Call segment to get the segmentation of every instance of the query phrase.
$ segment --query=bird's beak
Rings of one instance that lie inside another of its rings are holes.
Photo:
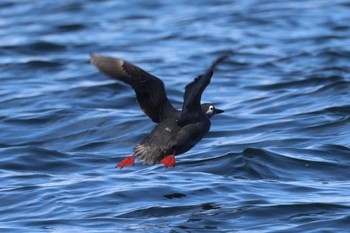
[[[215,109],[215,114],[219,114],[224,112],[224,110],[219,109]]]

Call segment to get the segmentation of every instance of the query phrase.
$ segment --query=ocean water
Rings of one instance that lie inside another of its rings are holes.
[[[297,0],[293,1],[253,0],[153,1],[131,0],[127,1],[73,0],[52,1],[40,0],[2,0],[0,6],[0,232],[162,232],[179,233],[210,232],[350,232],[350,14],[350,0]],[[115,165],[132,152],[132,148],[144,138],[155,125],[141,112],[130,87],[112,80],[98,72],[88,61],[90,52],[126,59],[161,78],[165,83],[169,97],[176,108],[181,108],[185,85],[208,67],[215,58],[230,51],[235,53],[217,68],[210,85],[203,94],[202,102],[212,102],[226,113],[213,117],[211,130],[205,138],[187,153],[177,156],[177,167],[167,169],[160,165],[143,165],[140,161],[133,167],[116,170]]]

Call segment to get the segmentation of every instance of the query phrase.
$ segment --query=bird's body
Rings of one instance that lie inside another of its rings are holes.
[[[116,166],[122,168],[123,166],[134,165],[134,159],[137,157],[147,164],[153,164],[162,163],[166,166],[175,166],[175,160],[174,156],[188,151],[194,146],[206,135],[210,128],[210,117],[224,111],[214,108],[213,104],[200,104],[201,95],[205,88],[209,83],[216,65],[226,57],[221,57],[214,62],[207,72],[199,76],[192,82],[186,86],[184,97],[184,103],[181,111],[174,108],[169,101],[166,95],[164,85],[162,81],[156,77],[131,64],[119,59],[94,55],[91,55],[91,63],[101,70],[102,72],[115,79],[120,80],[128,84],[135,90],[136,96],[141,108],[151,119],[158,124],[142,142],[134,147],[134,154],[126,158]]]
[[[180,117],[181,113],[180,111],[176,111],[174,115],[167,118],[155,127],[149,135],[139,144],[134,148],[135,155],[142,159],[144,163],[150,164],[154,164],[159,163],[162,159],[171,154],[175,155],[184,153],[191,149],[195,145],[202,139],[209,130],[210,126],[210,121],[205,115],[199,121],[180,127],[177,123]]]

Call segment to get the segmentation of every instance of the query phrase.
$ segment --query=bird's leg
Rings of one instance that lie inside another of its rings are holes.
[[[167,168],[168,167],[175,167],[176,161],[175,162],[175,158],[174,154],[176,153],[173,153],[163,158],[160,162],[161,163]]]
[[[121,161],[121,162],[116,165],[116,168],[121,168],[121,169],[126,166],[134,166],[135,162],[135,157],[137,156],[133,155],[128,157],[127,157]]]

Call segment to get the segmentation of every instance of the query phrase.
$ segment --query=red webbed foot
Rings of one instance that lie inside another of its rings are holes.
[[[160,162],[161,163],[167,168],[168,167],[175,167],[176,161],[175,162],[175,157],[172,153],[171,155],[169,155],[162,159]]]
[[[126,166],[134,166],[135,162],[135,157],[137,156],[133,155],[128,157],[127,157],[121,161],[121,162],[116,165],[116,168],[121,168],[121,169]]]

